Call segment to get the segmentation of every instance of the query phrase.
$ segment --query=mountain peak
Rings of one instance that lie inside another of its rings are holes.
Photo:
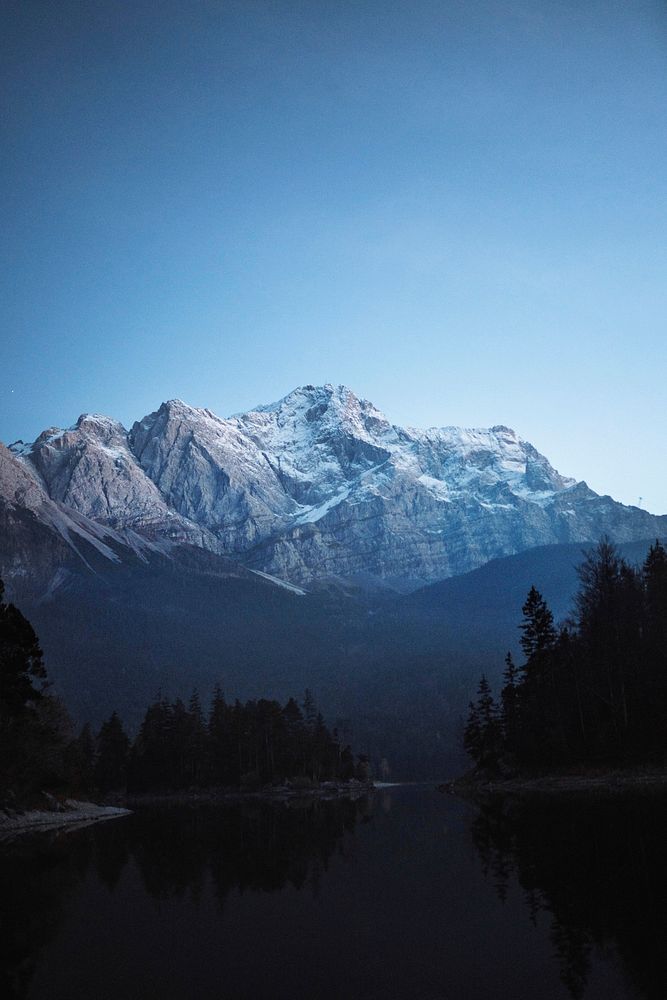
[[[375,432],[389,430],[391,426],[384,415],[369,401],[358,396],[348,387],[342,384],[326,383],[320,386],[308,384],[296,388],[274,403],[255,407],[250,413],[277,414],[279,422],[304,420],[308,424],[319,422],[347,427],[354,432],[369,433],[372,425]],[[245,415],[239,414],[240,419]]]
[[[319,386],[307,384],[295,388],[275,402],[268,404],[261,404],[252,408],[252,412],[271,413],[284,408],[315,404],[319,402],[331,401],[342,402],[346,400],[359,402],[358,397],[347,387],[343,385],[335,386],[329,382]]]
[[[126,430],[122,424],[115,419],[102,414],[94,413],[84,413],[79,416],[75,425],[66,431],[82,430],[100,434],[104,436],[119,435],[124,437],[126,434]]]
[[[505,425],[500,424],[494,426],[490,428],[490,431],[495,434],[504,434],[517,440],[518,436],[515,430]]]
[[[192,406],[180,398],[173,398],[162,402],[157,412],[180,413],[187,413],[198,412],[196,407]]]
[[[557,541],[592,541],[605,531],[620,541],[657,534],[659,522],[648,513],[621,507],[560,475],[534,447],[501,423],[488,429],[451,427],[422,430],[393,426],[376,407],[343,384],[301,385],[274,403],[226,419],[177,399],[167,400],[127,431],[115,420],[98,414],[83,414],[73,429],[48,428],[31,447],[17,442],[11,450],[29,472],[32,468],[51,498],[114,528],[122,526],[167,546],[183,541],[242,559],[249,567],[301,584],[315,577],[369,575],[416,584],[470,570],[490,558]]]

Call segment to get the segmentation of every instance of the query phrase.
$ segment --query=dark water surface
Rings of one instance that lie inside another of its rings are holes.
[[[431,786],[383,789],[360,801],[152,808],[66,836],[40,835],[4,850],[0,857],[1,995],[54,1000],[225,998],[264,1000],[407,998],[418,1000],[550,1000],[554,998],[663,998],[667,996],[667,803],[656,798],[517,804],[490,803],[483,811],[434,791]]]

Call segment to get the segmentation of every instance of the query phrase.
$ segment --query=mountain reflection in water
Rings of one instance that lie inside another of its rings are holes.
[[[147,894],[159,901],[188,894],[195,900],[200,896],[207,875],[211,880],[220,907],[231,890],[277,891],[289,885],[298,890],[307,885],[314,893],[333,853],[344,851],[343,839],[368,812],[368,800],[342,798],[335,801],[293,801],[287,806],[255,800],[232,806],[184,804],[141,810],[129,820],[116,820],[71,835],[37,835],[19,843],[0,862],[0,910],[2,917],[0,996],[27,997],[38,951],[54,937],[74,896],[93,867],[101,883],[113,891],[130,860],[135,863]]]
[[[192,1000],[492,1000],[665,1000],[667,874],[664,847],[667,807],[660,799],[490,801],[481,809],[425,786],[382,789],[363,799],[275,803],[256,800],[226,805],[182,804],[138,809],[135,815],[65,835],[41,834],[3,848],[0,857],[0,995],[33,1000]]]

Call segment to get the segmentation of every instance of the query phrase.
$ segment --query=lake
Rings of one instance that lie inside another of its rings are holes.
[[[665,843],[667,804],[661,797],[488,803],[483,809],[439,793],[431,785],[384,788],[360,800],[153,807],[64,836],[39,834],[5,848],[0,856],[2,996],[57,1000],[220,998],[262,1000],[410,998],[414,1000],[515,1000],[661,998],[667,997],[667,867]]]

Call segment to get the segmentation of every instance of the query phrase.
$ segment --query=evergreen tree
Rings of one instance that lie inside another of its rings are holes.
[[[324,722],[322,714],[318,712],[316,718],[312,744],[311,763],[311,775],[314,781],[318,781],[333,774],[337,761],[337,750],[331,735]]]
[[[90,723],[86,723],[82,728],[77,738],[70,743],[69,752],[71,782],[78,793],[89,795],[93,793],[95,786],[94,770],[95,766],[95,743]]]
[[[139,733],[132,747],[129,767],[128,784],[131,791],[167,788],[170,782],[169,762],[171,734],[170,706],[159,692],[156,701],[147,708]]]
[[[667,551],[658,539],[651,547],[642,568],[642,575],[646,606],[646,631],[645,640],[650,655],[667,657]]]
[[[556,640],[557,635],[552,614],[540,592],[532,585],[522,609],[524,620],[519,627],[522,633],[520,643],[527,662],[527,668],[543,653],[552,648]]]
[[[36,688],[33,682],[38,681],[45,682],[46,672],[43,662],[43,655],[36,635],[31,625],[14,605],[4,602],[4,583],[0,578],[0,726],[5,727],[26,711],[30,711],[42,696],[44,684]]]
[[[344,781],[347,781],[354,777],[354,757],[351,749],[349,745],[346,745],[341,752],[341,756],[339,777]]]
[[[519,733],[520,721],[519,703],[520,695],[518,684],[519,680],[519,671],[514,662],[511,654],[508,650],[505,660],[505,667],[503,678],[505,682],[501,693],[502,713],[502,727],[506,749],[512,752],[516,752]]]
[[[305,774],[307,751],[307,742],[303,714],[298,704],[294,698],[290,698],[282,709],[283,723],[283,743],[281,749],[281,771],[283,778],[294,777]]]
[[[178,698],[171,706],[168,718],[169,724],[168,765],[170,780],[170,787],[180,789],[191,785],[192,763],[191,757],[192,751],[190,741],[192,734],[192,719],[182,699]]]
[[[4,600],[4,585],[0,579],[0,796],[7,791],[23,796],[41,787],[53,787],[64,780],[65,772],[64,748],[69,734],[69,718],[60,703],[46,694],[46,675],[41,648],[32,626],[17,608]]]
[[[637,657],[641,624],[641,588],[638,575],[619,555],[615,546],[605,538],[588,554],[578,570],[581,585],[575,600],[580,654],[589,689],[597,693],[593,724],[599,755],[608,757],[612,749],[621,757],[629,749],[628,738],[633,708],[633,690],[636,685]]]
[[[468,719],[464,734],[464,747],[479,767],[483,768],[494,769],[498,766],[499,758],[502,748],[502,732],[498,708],[492,696],[491,687],[483,674],[479,683],[476,702],[470,702]]]
[[[521,760],[534,762],[547,758],[551,752],[558,727],[556,715],[558,711],[553,651],[557,640],[557,634],[552,613],[540,592],[532,585],[522,608],[523,620],[519,627],[521,632],[520,644],[526,659],[521,669],[521,675],[516,694],[516,722],[513,748]]]
[[[282,731],[284,723],[282,709],[278,702],[262,698],[257,704],[256,729],[255,741],[256,747],[257,770],[261,784],[272,783],[278,775],[279,759],[282,740]]]
[[[95,767],[95,782],[102,793],[124,789],[126,785],[129,750],[129,739],[125,733],[119,717],[114,711],[109,719],[101,727],[97,740],[97,761]]]
[[[507,656],[502,693],[502,756],[508,753],[525,766],[551,767],[585,762],[608,764],[667,760],[667,552],[658,540],[651,548],[640,572],[628,564],[605,538],[586,556],[578,570],[580,583],[570,625],[557,633],[550,610],[534,586],[524,604],[521,645],[527,659],[518,672],[511,657]],[[486,734],[496,729],[486,723],[493,718],[491,693],[483,678],[476,703],[471,703],[464,743],[474,760],[479,763],[486,757]]]
[[[172,790],[194,786],[227,785],[249,789],[289,779],[303,778],[319,781],[338,776],[343,770],[348,778],[355,772],[350,750],[342,751],[337,736],[331,734],[320,713],[316,713],[312,729],[308,727],[297,702],[291,697],[283,707],[276,700],[262,699],[228,705],[220,688],[216,685],[208,721],[205,725],[198,693],[194,691],[187,708],[179,698],[171,704],[161,697],[148,708],[138,735],[131,749],[128,779],[129,791]],[[117,787],[118,778],[108,760],[116,759],[106,744],[113,744],[119,721],[114,714],[100,734],[95,778],[103,789]]]
[[[234,755],[235,746],[232,727],[231,710],[226,701],[219,684],[215,686],[208,723],[208,733],[210,760],[210,776],[214,784],[231,785],[235,784]]]
[[[35,705],[36,726],[31,726],[32,736],[32,748],[31,755],[34,759],[36,772],[41,772],[41,783],[46,787],[57,789],[64,789],[70,780],[69,767],[70,756],[69,747],[73,741],[74,731],[72,721],[64,703],[59,697],[44,694]]]
[[[318,712],[316,702],[310,689],[306,689],[304,693],[303,709],[303,713],[306,726],[311,731],[313,731],[315,727]]]
[[[370,760],[367,754],[359,754],[357,757],[354,776],[358,781],[365,782],[369,781],[371,777],[371,769]]]
[[[198,691],[194,688],[188,707],[188,718],[184,735],[186,744],[184,781],[188,785],[199,785],[205,783],[208,766],[208,747],[207,732]]]

